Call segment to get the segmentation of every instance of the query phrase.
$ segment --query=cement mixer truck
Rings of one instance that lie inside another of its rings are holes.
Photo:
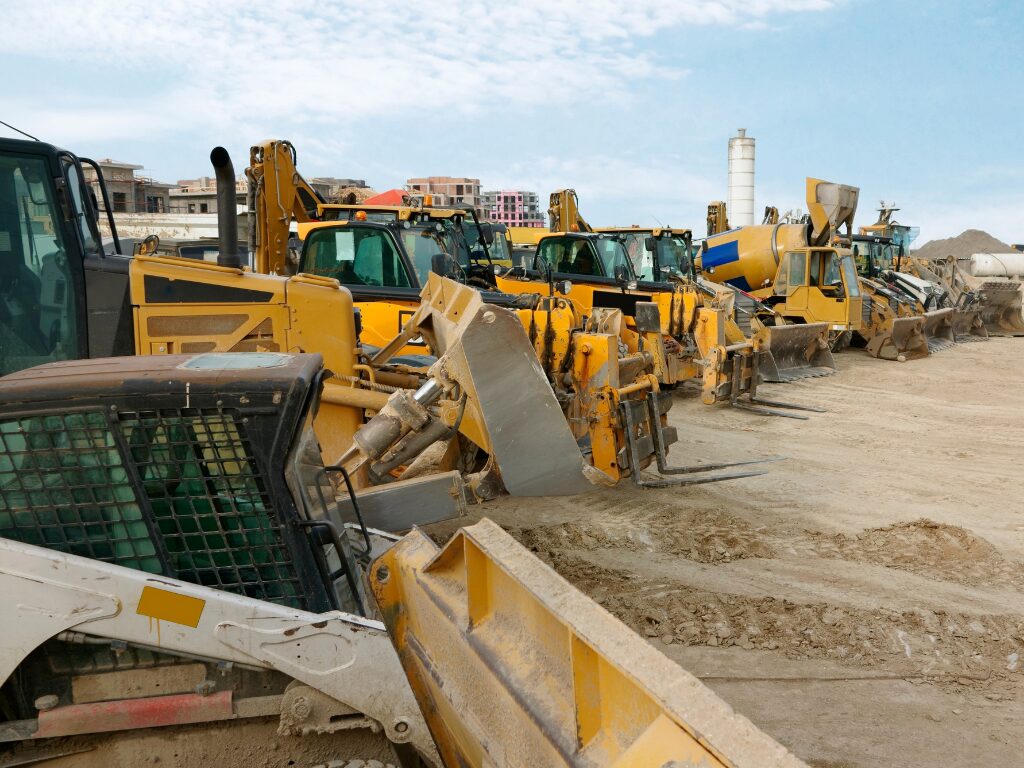
[[[753,305],[754,323],[764,326],[828,322],[834,349],[851,344],[864,347],[872,356],[892,360],[902,360],[929,355],[925,324],[942,322],[941,315],[920,314],[914,306],[882,283],[859,275],[849,247],[859,194],[856,187],[807,178],[806,187],[807,216],[804,222],[747,226],[709,235],[703,243],[699,268],[715,282],[728,284],[738,291],[738,299]]]

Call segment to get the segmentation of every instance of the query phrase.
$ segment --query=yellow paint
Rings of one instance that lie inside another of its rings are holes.
[[[198,598],[150,586],[145,586],[140,597],[136,613],[153,619],[166,621],[186,626],[197,627],[205,606],[205,600]]]

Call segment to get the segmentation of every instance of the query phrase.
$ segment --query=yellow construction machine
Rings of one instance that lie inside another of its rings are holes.
[[[409,355],[445,354],[447,336],[420,330],[423,323],[438,322],[431,312],[443,313],[446,300],[463,312],[484,302],[516,312],[576,438],[582,441],[600,482],[616,482],[628,476],[641,485],[689,484],[750,475],[750,471],[721,475],[699,474],[704,467],[671,467],[664,454],[676,437],[665,421],[672,400],[658,391],[666,376],[659,375],[673,360],[656,331],[633,334],[633,344],[625,355],[618,353],[622,324],[618,311],[610,310],[597,317],[584,318],[573,304],[556,298],[552,290],[508,294],[492,291],[495,278],[488,245],[493,242],[493,228],[479,222],[471,210],[416,206],[367,206],[318,203],[314,212],[301,207],[313,192],[295,168],[295,150],[288,142],[270,141],[252,148],[247,174],[256,186],[249,203],[257,218],[251,229],[260,234],[253,244],[258,255],[267,249],[266,241],[283,237],[291,217],[301,222],[297,226],[303,243],[298,265],[301,274],[338,281],[354,295],[374,367],[393,360],[417,364]],[[266,200],[261,179],[288,178],[294,186],[281,196],[294,202],[274,209]],[[640,469],[656,461],[660,474],[678,474],[674,480],[644,479]],[[436,276],[445,274],[468,287],[460,296],[453,284],[440,291]],[[272,269],[276,259],[259,255],[254,263]],[[260,220],[270,209],[282,215],[270,223]],[[509,372],[495,366],[507,382]],[[294,190],[310,190],[304,198]],[[504,412],[495,404],[490,407],[496,413]],[[375,353],[384,346],[386,355]]]
[[[531,268],[510,269],[498,275],[498,289],[508,293],[532,292],[547,285],[564,287],[564,293],[584,315],[598,316],[609,310],[620,310],[624,315],[620,335],[629,350],[639,350],[638,331],[660,328],[668,354],[661,381],[668,388],[693,379],[701,384],[703,402],[710,404],[721,401],[766,414],[803,418],[790,410],[816,410],[761,398],[756,391],[762,380],[786,380],[795,369],[808,368],[808,359],[796,366],[776,366],[767,331],[748,339],[735,320],[734,291],[696,278],[691,267],[689,230],[629,228],[595,232],[579,213],[578,199],[574,189],[552,193],[549,217],[553,233],[541,238]],[[824,328],[812,329],[813,357],[830,356],[824,344]],[[649,266],[653,280],[641,280],[635,271],[634,258],[642,267]],[[636,256],[641,241],[647,257]],[[762,407],[772,405],[785,409],[781,411]]]
[[[927,309],[951,308],[952,334],[957,342],[984,340],[990,335],[1012,335],[1024,332],[1024,319],[1021,315],[1020,279],[1014,281],[1012,272],[1007,272],[1003,262],[988,263],[981,257],[977,267],[971,259],[958,260],[954,258],[923,259],[910,252],[910,246],[918,234],[919,228],[901,224],[893,218],[899,208],[882,201],[876,223],[860,228],[860,235],[866,240],[874,240],[867,255],[878,264],[884,275],[910,299]]]
[[[357,486],[374,486],[391,493],[395,478],[428,472],[435,488],[484,499],[503,489],[522,495],[578,493],[591,487],[584,474],[587,466],[566,423],[550,421],[550,413],[561,407],[532,357],[532,344],[511,310],[486,305],[461,329],[468,333],[501,335],[494,348],[469,351],[455,338],[449,339],[448,354],[427,366],[399,361],[375,369],[361,346],[351,294],[334,279],[313,275],[260,274],[240,266],[234,212],[234,174],[225,151],[212,154],[225,200],[222,205],[220,263],[122,254],[101,173],[98,177],[115,249],[103,246],[98,227],[99,208],[90,198],[79,157],[43,143],[7,141],[0,148],[0,212],[13,247],[0,255],[4,300],[0,318],[0,372],[6,373],[51,360],[122,354],[188,354],[232,351],[321,353],[330,372],[315,424],[326,461],[333,466],[356,444],[362,453],[347,466]],[[255,262],[272,273],[288,272],[287,224],[270,215],[270,223],[257,227]],[[385,227],[365,222],[365,236],[380,248],[396,248],[394,237]],[[280,190],[280,176],[255,177],[256,188],[301,198],[289,176],[290,191]],[[485,387],[472,379],[479,371],[501,369],[506,376]],[[526,432],[512,437],[501,425],[508,408]],[[450,449],[424,467],[428,446],[440,443]],[[551,458],[545,466],[527,466],[539,455]]]
[[[800,761],[486,519],[462,529],[440,550],[419,528],[402,538],[372,527],[409,512],[393,506],[370,512],[351,494],[347,508],[335,501],[312,426],[326,377],[320,356],[277,353],[203,353],[65,361],[38,366],[0,379],[0,606],[7,624],[0,647],[0,761],[9,766],[84,760],[96,765],[158,764],[207,765],[229,753],[242,764],[476,768],[507,765],[599,767],[698,765],[740,768],[804,768]]]
[[[865,347],[871,356],[899,360],[929,355],[926,328],[948,328],[948,311],[922,312],[878,280],[858,275],[851,249],[853,217],[856,211],[859,189],[808,177],[806,186],[808,215],[805,222],[750,226],[711,234],[703,243],[699,269],[761,303],[754,313],[757,323],[765,326],[827,322],[836,349],[851,341]]]

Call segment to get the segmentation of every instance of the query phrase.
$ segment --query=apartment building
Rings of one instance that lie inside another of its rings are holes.
[[[432,196],[434,205],[461,207],[467,205],[473,206],[477,211],[479,215],[485,215],[480,198],[481,187],[480,180],[475,178],[439,176],[408,178],[404,188],[415,197],[428,194]]]
[[[524,190],[502,190],[500,191],[486,191],[481,194],[481,205],[485,216],[492,221],[518,227],[545,227],[545,215],[541,208],[539,195],[535,192]]]

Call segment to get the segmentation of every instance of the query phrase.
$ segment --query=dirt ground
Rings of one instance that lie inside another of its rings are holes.
[[[1024,708],[1024,505],[1021,488],[1024,439],[1024,339],[992,339],[905,363],[877,361],[854,349],[838,356],[839,375],[776,386],[770,396],[828,408],[808,421],[764,417],[733,409],[702,406],[696,398],[678,394],[669,418],[681,435],[669,457],[682,464],[785,454],[760,477],[682,489],[640,490],[628,485],[571,499],[503,499],[478,510],[501,524],[574,583],[814,767],[844,768],[1020,765],[1020,723]]]

